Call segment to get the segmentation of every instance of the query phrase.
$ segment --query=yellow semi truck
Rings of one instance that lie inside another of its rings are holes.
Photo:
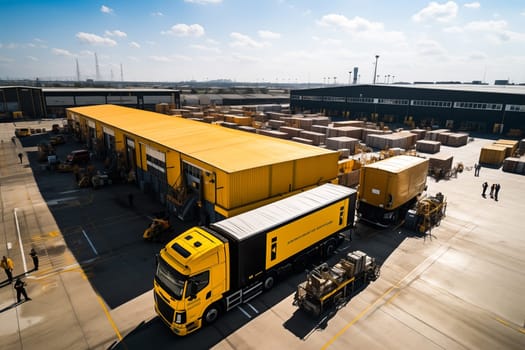
[[[407,212],[417,201],[417,197],[425,191],[429,164],[429,160],[424,158],[413,156],[401,155],[385,159],[374,163],[368,164],[361,168],[359,190],[358,215],[361,219],[371,222],[380,226],[387,226],[395,223],[404,218]]]
[[[185,335],[215,321],[220,313],[230,310],[272,288],[277,278],[282,274],[294,268],[303,269],[309,258],[316,256],[329,257],[343,238],[343,233],[353,227],[357,193],[354,189],[329,183],[250,211],[212,224],[208,227],[193,227],[169,242],[158,254],[154,285],[155,311],[176,335]]]

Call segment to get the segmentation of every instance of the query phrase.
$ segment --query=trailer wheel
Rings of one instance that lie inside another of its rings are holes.
[[[272,289],[275,283],[275,275],[274,273],[270,273],[272,274],[267,275],[264,281],[263,286],[265,291]]]
[[[220,314],[220,308],[218,304],[211,304],[206,310],[203,317],[205,324],[211,324],[215,322],[218,318]]]
[[[328,241],[327,241],[324,247],[324,254],[325,258],[328,258],[334,254],[336,247],[335,241],[332,239]]]

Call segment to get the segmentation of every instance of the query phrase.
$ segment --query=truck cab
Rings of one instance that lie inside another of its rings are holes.
[[[171,241],[159,254],[154,282],[155,307],[162,320],[168,325],[173,332],[179,335],[185,335],[200,328],[205,323],[212,323],[222,310],[222,306],[218,302],[229,288],[228,243],[211,234],[202,228],[194,227]]]

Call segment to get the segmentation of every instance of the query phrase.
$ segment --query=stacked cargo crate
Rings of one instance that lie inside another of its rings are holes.
[[[451,170],[453,161],[453,156],[441,155],[436,155],[429,158],[429,172],[433,172],[437,169],[441,170],[445,173]]]
[[[525,160],[522,156],[522,158],[513,157],[509,157],[504,160],[502,169],[503,171],[525,175]]]
[[[344,136],[339,136],[341,137],[335,137],[327,138],[326,141],[326,145],[328,149],[334,150],[347,149],[349,150],[351,154],[354,154],[356,144],[360,141],[357,139]]]
[[[503,145],[489,144],[483,147],[482,147],[480,152],[479,163],[500,167],[505,159],[506,148],[507,147]]]
[[[362,134],[362,128],[358,127],[351,126],[347,126],[335,127],[335,123],[334,122],[334,127],[329,127],[327,130],[327,134],[326,132],[327,137],[337,137],[344,136],[353,138],[361,140],[363,139]]]
[[[439,141],[425,140],[418,140],[416,143],[416,152],[429,153],[431,154],[439,152],[440,150],[441,143]]]

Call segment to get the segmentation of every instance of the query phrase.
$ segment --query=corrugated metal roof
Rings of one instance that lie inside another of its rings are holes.
[[[258,208],[215,223],[211,224],[211,228],[218,228],[227,232],[239,240],[245,239],[258,233],[266,231],[303,215],[309,212],[314,211],[327,205],[350,196],[355,190],[344,186],[328,183],[315,188]]]
[[[69,108],[68,110],[120,129],[127,133],[136,135],[195,158],[229,173],[299,159],[329,154],[337,152],[312,146],[232,129],[191,120],[126,107],[111,105],[96,105],[83,107]]]
[[[369,164],[365,165],[365,167],[370,168],[374,168],[386,171],[392,173],[398,173],[410,167],[427,161],[426,159],[418,157],[413,156],[399,155]]]
[[[100,93],[123,92],[157,92],[162,93],[171,92],[175,93],[176,92],[180,92],[180,90],[167,89],[145,88],[63,88],[43,87],[42,90],[44,92],[92,92]]]

